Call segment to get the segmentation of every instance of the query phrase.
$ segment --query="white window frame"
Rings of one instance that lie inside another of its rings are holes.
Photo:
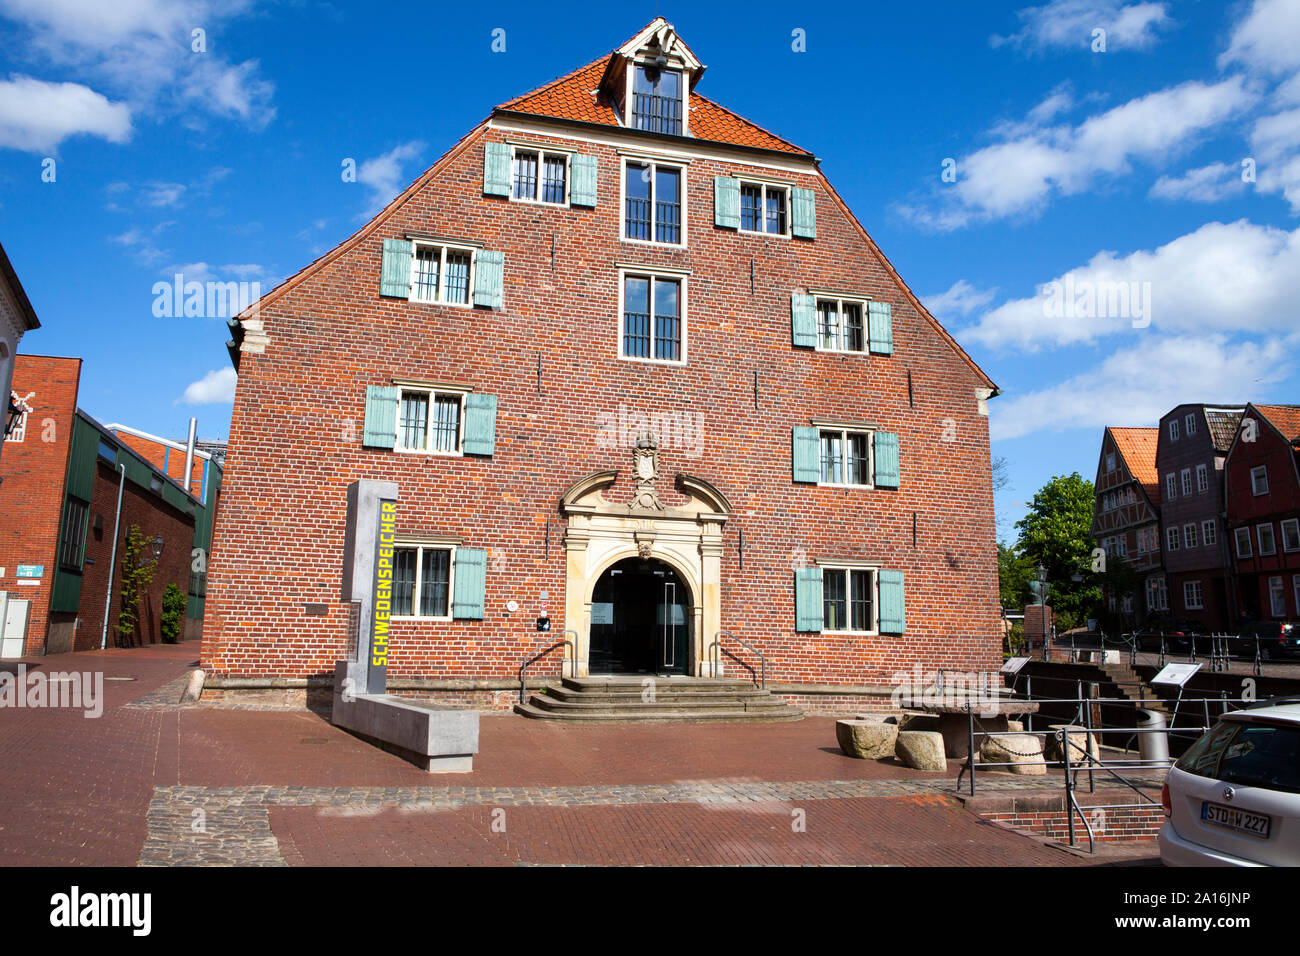
[[[451,622],[453,617],[455,562],[457,546],[453,544],[430,543],[426,541],[398,537],[394,542],[394,551],[413,549],[417,551],[417,559],[412,600],[412,609],[420,608],[420,590],[421,586],[423,553],[427,550],[442,550],[449,551],[447,607],[447,615],[426,616],[418,614],[402,615],[390,615],[390,621]]]
[[[868,299],[863,299],[810,292],[814,299],[814,312],[816,324],[816,338],[815,351],[828,353],[867,356],[870,352],[870,336],[868,312]],[[823,343],[821,315],[819,305],[824,302],[835,302],[839,324],[841,341],[845,339],[843,319],[843,308],[845,303],[859,306],[862,323],[862,350],[826,347]]]
[[[1165,579],[1162,575],[1146,579],[1146,593],[1148,611],[1168,611],[1168,594]]]
[[[879,572],[882,566],[865,564],[828,564],[818,566],[821,572],[823,588],[822,609],[824,617],[825,591],[825,572],[830,571],[841,571],[846,573],[846,621],[851,619],[851,571],[865,571],[871,574],[870,590],[872,594],[872,628],[868,630],[857,630],[848,628],[831,630],[824,627],[820,633],[835,635],[879,636],[880,595],[879,590]]]
[[[1105,472],[1109,474],[1115,472],[1116,462],[1116,457],[1114,452],[1108,452],[1105,457]]]
[[[1181,481],[1181,492],[1183,497],[1191,496],[1192,492],[1192,472],[1190,468],[1183,468],[1180,473]]]
[[[1171,441],[1178,441],[1180,436],[1179,433],[1179,423],[1177,419],[1171,419],[1168,423],[1168,434]]]
[[[415,303],[436,305],[469,310],[473,310],[474,286],[478,249],[472,246],[413,239],[412,244],[410,272],[410,289],[408,300]],[[466,303],[446,301],[445,294],[447,276],[446,265],[446,254],[448,250],[469,253],[470,256]],[[437,298],[432,299],[416,297],[416,264],[418,253],[421,248],[440,249]]]
[[[1186,610],[1204,610],[1202,584],[1200,580],[1190,580],[1184,582],[1183,588],[1184,606]]]
[[[1217,519],[1208,519],[1202,522],[1202,538],[1204,545],[1208,547],[1217,545]]]
[[[1172,552],[1180,550],[1180,530],[1178,526],[1172,526],[1166,529],[1166,552]]]
[[[1277,546],[1276,537],[1272,522],[1264,522],[1256,525],[1255,530],[1255,534],[1259,556],[1271,556],[1277,554]],[[1264,535],[1262,532],[1267,529],[1269,548],[1265,551],[1264,540]]]
[[[748,230],[743,227],[743,213],[737,229],[739,234],[744,235],[788,238],[792,237],[792,222],[793,218],[792,201],[792,187],[788,184],[777,183],[751,178],[739,180],[738,189],[742,189],[746,186],[761,188],[760,205],[762,222],[766,223],[766,197],[769,190],[779,191],[785,193],[785,231],[773,233],[762,230]],[[865,305],[864,307],[864,323],[865,321]]]
[[[20,415],[16,424],[12,431],[4,437],[4,443],[23,443],[25,440],[25,433],[30,412],[24,411]]]
[[[618,301],[615,328],[617,340],[616,346],[618,358],[624,361],[653,364],[673,367],[686,366],[688,362],[688,292],[689,277],[688,273],[658,268],[641,268],[621,265],[618,269]],[[654,358],[654,282],[657,278],[679,282],[678,301],[679,305],[680,339],[680,360]],[[628,276],[650,279],[650,357],[628,356],[624,350],[625,296],[626,280]]]
[[[1175,474],[1171,472],[1166,474],[1166,497],[1174,500],[1177,496],[1177,478]]]
[[[1119,557],[1124,558],[1128,558],[1127,533],[1119,535],[1116,539],[1117,549]]]
[[[1234,528],[1234,547],[1238,558],[1253,558],[1252,545],[1249,526]],[[1242,549],[1243,537],[1244,535],[1245,549]]]
[[[1184,420],[1184,433],[1188,436],[1196,435],[1196,421],[1194,413],[1186,413]]]
[[[1285,520],[1280,523],[1281,527],[1282,549],[1283,553],[1293,553],[1300,550],[1300,519],[1294,518]],[[1289,548],[1287,543],[1288,535],[1288,529],[1293,536],[1295,542],[1295,546]]]
[[[1197,548],[1198,534],[1197,524],[1193,521],[1184,525],[1183,529],[1182,540],[1183,548],[1188,549]]]
[[[875,456],[874,442],[876,431],[872,429],[847,427],[817,426],[818,438],[818,485],[824,487],[854,489],[874,489],[874,478]],[[852,435],[866,435],[868,452],[867,473],[868,481],[864,484],[845,482],[822,482],[821,449],[822,437],[823,433],[839,435],[843,452],[841,459],[841,474],[847,474],[847,459],[848,437]]]
[[[571,166],[572,152],[551,147],[520,144],[511,144],[511,185],[509,198],[512,202],[556,208],[571,208]],[[560,203],[549,202],[540,198],[542,191],[544,164],[547,157],[563,159],[565,172],[564,197]],[[532,153],[538,157],[538,170],[534,188],[534,198],[515,197],[515,161],[519,153]]]
[[[1284,618],[1286,614],[1285,591],[1283,577],[1279,575],[1268,577],[1268,588],[1270,604],[1270,616],[1274,618]]]
[[[1251,468],[1250,474],[1252,495],[1256,497],[1267,495],[1269,491],[1266,465],[1259,465]],[[1259,486],[1262,481],[1262,490]]]
[[[639,155],[623,155],[620,167],[619,234],[621,242],[658,248],[686,248],[688,244],[688,193],[687,172],[689,164],[679,161]],[[635,239],[627,236],[627,189],[627,167],[631,164],[647,166],[650,170],[650,219],[651,235],[654,236],[656,195],[656,171],[659,166],[675,168],[679,173],[680,243],[659,242],[653,239]]]
[[[1196,466],[1196,483],[1198,493],[1205,493],[1209,491],[1208,472],[1208,467],[1204,464],[1200,464]]]
[[[399,385],[399,393],[396,424],[397,433],[393,451],[408,454],[444,457],[464,457],[465,397],[470,390],[452,387]],[[439,396],[458,398],[460,403],[457,432],[456,447],[454,451],[446,451],[430,447],[433,429],[431,427],[435,398]],[[421,448],[410,448],[402,444],[403,432],[401,413],[403,398],[408,393],[425,395],[429,401],[429,412],[425,425],[425,446]]]

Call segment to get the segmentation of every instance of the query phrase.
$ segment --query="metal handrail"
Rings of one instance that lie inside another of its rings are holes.
[[[522,663],[518,671],[518,676],[520,687],[520,695],[519,700],[520,704],[526,704],[526,681],[525,674],[527,669],[530,665],[559,647],[566,646],[572,651],[574,660],[576,660],[576,641],[578,637],[577,632],[571,629],[566,629],[563,633],[567,635],[572,634],[574,640],[561,639]]]
[[[716,677],[719,673],[720,661],[719,652],[726,654],[742,666],[746,667],[753,674],[753,667],[721,646],[721,637],[726,637],[736,641],[759,657],[761,672],[761,688],[766,689],[766,659],[762,652],[749,643],[726,630],[719,630],[709,648],[709,654],[712,659],[713,667],[712,676]]]

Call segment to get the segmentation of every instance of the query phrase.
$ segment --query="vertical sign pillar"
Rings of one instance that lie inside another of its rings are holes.
[[[354,692],[383,695],[386,691],[386,673],[388,660],[393,571],[393,557],[398,486],[393,482],[362,479],[349,484],[347,492],[348,507],[345,534],[343,577],[343,600],[360,603],[360,630],[353,659],[347,669],[353,681]]]

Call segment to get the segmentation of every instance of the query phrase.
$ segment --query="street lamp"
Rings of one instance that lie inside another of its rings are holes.
[[[164,549],[165,543],[161,534],[157,534],[152,542],[152,552],[155,563],[160,559]]]

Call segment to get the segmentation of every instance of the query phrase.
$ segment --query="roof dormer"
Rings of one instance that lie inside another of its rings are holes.
[[[625,127],[678,136],[690,136],[690,93],[705,68],[666,20],[660,16],[612,54],[606,68],[601,85],[615,105],[620,123]]]

